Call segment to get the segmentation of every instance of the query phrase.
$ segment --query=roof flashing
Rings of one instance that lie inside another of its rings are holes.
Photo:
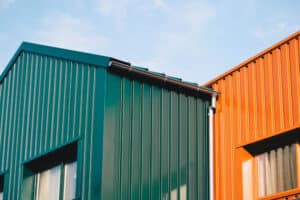
[[[149,71],[142,70],[138,68],[132,66],[128,63],[119,62],[115,60],[111,60],[109,63],[109,69],[116,72],[124,74],[128,74],[145,78],[145,80],[150,79],[159,83],[179,88],[190,90],[197,93],[213,95],[213,96],[217,96],[219,94],[218,93],[209,88],[204,87],[196,85],[197,84],[182,81],[181,79],[177,79],[171,78],[162,73],[153,72]]]
[[[71,50],[60,48],[49,46],[38,44],[27,42],[22,42],[18,49],[15,53],[2,72],[0,76],[0,83],[3,81],[7,74],[14,64],[22,52],[26,52],[41,55],[53,57],[68,60],[86,64],[95,66],[100,67],[107,67],[108,63],[111,58],[109,57],[94,54],[82,52]]]
[[[22,52],[24,52],[57,58],[85,64],[92,65],[97,67],[112,68],[119,68],[116,70],[125,74],[130,73],[136,77],[142,78],[152,82],[156,82],[160,84],[167,85],[173,88],[176,88],[182,90],[187,90],[191,91],[196,94],[202,93],[200,94],[218,95],[218,93],[209,88],[203,87],[195,83],[186,82],[181,79],[176,77],[168,76],[166,74],[157,72],[151,71],[146,68],[141,67],[133,66],[128,62],[109,57],[88,53],[65,49],[38,44],[27,42],[22,42],[22,43],[3,71],[0,77],[0,83],[2,82]]]

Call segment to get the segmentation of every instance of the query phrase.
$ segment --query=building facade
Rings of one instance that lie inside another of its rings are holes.
[[[112,58],[23,42],[0,77],[0,199],[9,200],[27,199],[42,200],[58,200],[134,199],[209,199],[208,127],[208,113],[211,102],[211,97],[215,94],[212,90],[189,83],[184,82],[177,78],[149,71]]]
[[[300,32],[297,32],[225,73],[219,76],[206,84],[220,93],[217,103],[214,124],[214,158],[215,166],[214,181],[215,199],[230,200],[264,200],[295,199],[300,198],[300,162],[299,145],[300,111]]]

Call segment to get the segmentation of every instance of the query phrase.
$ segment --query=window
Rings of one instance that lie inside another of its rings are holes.
[[[186,200],[187,198],[187,185],[185,184],[183,185],[181,185],[179,189],[177,188],[171,190],[170,193],[170,199],[168,194],[166,194],[164,195],[162,199],[163,200],[169,200],[167,199],[174,200]],[[180,190],[180,196],[178,199],[178,196],[177,191]]]
[[[76,149],[76,145],[70,145],[57,151],[51,153],[33,161],[32,161],[25,165],[24,169],[23,182],[23,190],[22,195],[23,199],[38,200],[71,200],[76,199],[76,184],[77,172]]]
[[[261,197],[292,189],[297,188],[296,155],[296,144],[292,144],[290,145],[286,145],[261,154],[255,156],[258,172],[258,193],[259,197]]]
[[[74,162],[65,164],[58,165],[44,171],[40,172],[36,175],[35,200],[59,200],[61,195],[63,200],[71,200],[75,198],[76,186],[76,172],[77,164],[75,160]]]
[[[4,175],[0,176],[0,200],[3,200],[3,196],[4,186],[4,176],[2,176]]]
[[[283,134],[264,140],[243,147],[240,155],[242,171],[243,195],[243,200],[251,200],[259,198],[263,198],[272,195],[272,198],[282,194],[282,192],[288,191],[293,193],[292,189],[299,189],[298,177],[300,179],[299,170],[297,166],[300,156],[299,151],[299,140],[297,132],[294,131]]]
[[[64,186],[63,190],[64,198],[62,199],[66,200],[75,198],[76,190],[76,180],[77,176],[76,175],[77,167],[77,163],[75,162],[71,163],[70,163],[66,165],[65,164],[64,173]]]

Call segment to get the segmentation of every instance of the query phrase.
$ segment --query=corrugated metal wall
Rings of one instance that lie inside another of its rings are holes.
[[[220,92],[215,118],[215,185],[216,199],[222,199],[226,200],[237,199],[241,199],[241,186],[239,180],[240,177],[236,175],[238,158],[235,150],[241,146],[276,135],[300,126],[300,68],[299,64],[300,52],[300,31],[256,56],[248,60],[227,73],[208,83],[216,91]]]
[[[95,123],[95,109],[96,73],[97,69],[95,67],[64,60],[61,60],[50,57],[23,52],[0,85],[0,174],[5,172],[6,180],[6,195],[5,199],[20,199],[22,183],[22,163],[30,160],[70,142],[78,139],[79,143],[79,158],[80,162],[78,163],[80,174],[78,182],[80,186],[78,194],[82,191],[82,199],[93,199],[91,190],[92,178],[91,174],[92,152],[92,145]]]
[[[169,199],[172,190],[176,189],[180,190],[181,185],[187,184],[187,199],[191,200],[195,199],[208,199],[208,113],[209,99],[202,99],[195,97],[189,96],[155,86],[128,79],[114,74],[108,73],[107,78],[107,88],[105,104],[105,114],[103,172],[103,182],[102,199],[129,200],[139,199],[143,200],[150,199]],[[177,193],[179,200],[179,196],[184,194],[183,189]]]

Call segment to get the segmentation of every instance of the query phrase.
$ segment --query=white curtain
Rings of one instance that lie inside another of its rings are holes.
[[[77,163],[76,161],[65,165],[64,170],[64,187],[63,200],[71,200],[75,198],[76,192],[76,177],[77,167]]]
[[[39,173],[37,176],[37,193],[36,200],[59,200],[60,195],[61,181],[61,175],[63,175],[64,179],[63,192],[63,200],[71,200],[75,198],[76,192],[76,183],[77,165],[77,161],[70,163],[64,165],[64,174],[61,174],[62,172],[62,165],[59,165],[52,168]],[[1,197],[0,200],[2,200]]]
[[[177,200],[177,188],[171,191],[171,197],[170,195],[171,199],[172,200]]]
[[[0,192],[0,200],[3,200],[3,192]]]
[[[172,190],[171,189],[170,196],[170,200],[186,200],[187,198],[187,185],[185,184],[186,185],[181,185],[179,191],[180,189],[180,196],[178,199],[178,189],[176,188]],[[169,198],[168,194],[165,194],[162,199],[162,200],[166,200],[169,199],[168,196]]]
[[[38,175],[38,179],[37,196],[36,200],[59,200],[60,181],[61,171],[61,165],[57,166],[42,172],[39,174]]]
[[[296,144],[287,145],[256,156],[257,161],[258,165],[258,187],[259,197],[261,197],[280,192],[292,189],[297,186],[296,175]]]
[[[185,184],[186,185],[181,185],[180,188],[180,200],[186,200],[187,198],[187,185]]]

